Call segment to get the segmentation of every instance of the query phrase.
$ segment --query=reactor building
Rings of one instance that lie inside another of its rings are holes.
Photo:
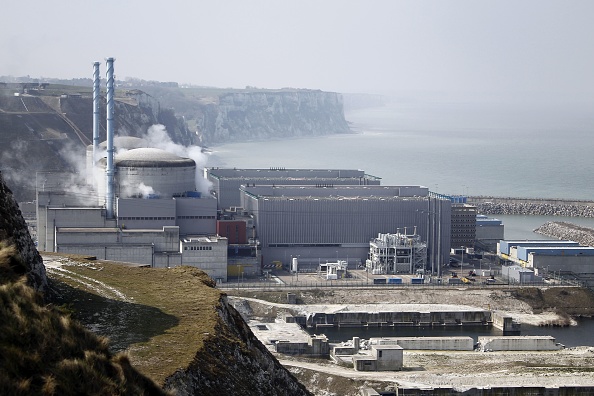
[[[93,143],[86,151],[87,170],[85,177],[88,184],[80,185],[70,174],[46,172],[37,174],[37,215],[38,249],[42,251],[93,255],[99,259],[120,261],[160,267],[187,265],[198,267],[219,282],[227,281],[227,238],[217,235],[217,200],[208,194],[202,194],[196,190],[196,178],[201,177],[194,160],[182,157],[160,149],[148,147],[145,141],[138,138],[114,136],[113,113],[114,90],[113,85],[113,58],[107,59],[107,142],[98,142],[98,107],[99,64],[95,63]]]

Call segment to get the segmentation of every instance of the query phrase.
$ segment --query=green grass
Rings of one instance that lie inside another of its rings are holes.
[[[110,352],[106,338],[97,336],[72,319],[68,313],[53,306],[46,306],[41,296],[25,283],[25,276],[15,281],[10,277],[3,277],[3,283],[0,287],[0,394],[7,395],[71,395],[78,394],[97,395],[104,394],[117,395],[154,394],[159,395],[164,393],[157,385],[132,367],[126,355],[122,354],[115,355]],[[0,267],[6,275],[12,268],[14,249],[5,246],[0,249]]]
[[[127,347],[127,352],[133,365],[143,373],[160,384],[178,369],[186,368],[193,360],[198,350],[202,348],[206,339],[217,334],[216,328],[218,317],[216,310],[221,294],[219,290],[215,289],[211,279],[201,271],[188,267],[178,267],[170,269],[160,269],[129,267],[108,263],[93,261],[91,266],[71,265],[65,266],[69,271],[101,281],[117,289],[124,294],[132,301],[127,308],[129,315],[142,310],[173,318],[174,325],[165,325],[159,334],[154,334],[148,339],[131,342]],[[148,327],[158,319],[158,315],[139,315],[139,321],[144,321]],[[72,303],[73,308],[76,312],[85,309],[86,301],[79,300]],[[76,288],[81,288],[81,285],[71,280],[62,280]],[[88,293],[97,293],[89,289]],[[125,327],[120,331],[127,331]]]

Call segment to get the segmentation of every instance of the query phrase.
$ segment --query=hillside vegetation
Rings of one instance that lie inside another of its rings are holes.
[[[156,384],[133,368],[125,354],[114,354],[109,351],[107,338],[96,336],[70,317],[68,313],[53,306],[44,305],[41,295],[26,284],[26,278],[15,272],[15,268],[22,268],[21,260],[13,246],[1,245],[0,253],[0,395],[82,395],[140,395],[144,394],[159,395],[165,394]]]

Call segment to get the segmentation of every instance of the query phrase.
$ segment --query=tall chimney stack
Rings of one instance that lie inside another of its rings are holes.
[[[114,216],[114,133],[114,68],[113,64],[115,60],[114,58],[109,58],[106,60],[107,66],[107,122],[106,126],[107,130],[107,157],[106,180],[106,217],[111,220]]]
[[[99,142],[99,118],[100,84],[100,62],[94,62],[93,67],[94,72],[93,75],[93,160],[92,158],[93,172],[98,158]]]

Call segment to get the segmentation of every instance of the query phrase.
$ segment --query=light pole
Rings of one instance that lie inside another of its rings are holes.
[[[466,247],[462,246],[461,261],[460,266],[461,272],[463,268],[463,265],[464,249]]]

